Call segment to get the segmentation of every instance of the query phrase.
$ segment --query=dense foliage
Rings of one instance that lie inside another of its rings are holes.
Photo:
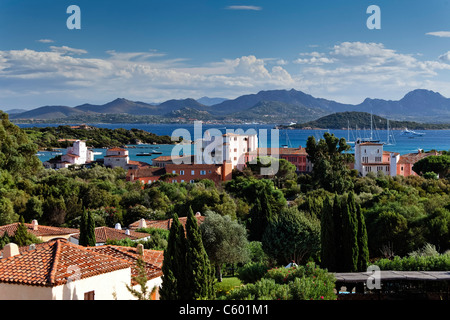
[[[228,294],[224,299],[237,300],[335,300],[336,296],[334,292],[335,279],[333,275],[325,270],[320,268],[313,263],[309,263],[304,266],[298,266],[290,268],[274,268],[267,271],[262,279],[235,289]]]
[[[94,148],[117,147],[129,144],[136,144],[139,142],[146,144],[172,144],[170,136],[161,136],[138,129],[127,130],[122,128],[112,129],[87,126],[80,126],[72,127],[68,125],[61,125],[56,127],[35,127],[23,129],[32,141],[42,149],[47,148],[65,148],[70,146],[74,143],[71,141],[66,141],[66,139],[74,139],[85,140],[87,145]]]
[[[197,234],[188,241],[199,249],[200,237],[209,261],[215,268],[221,279],[221,271],[232,266],[247,285],[238,290],[232,290],[227,298],[310,299],[332,298],[328,293],[333,281],[327,278],[317,290],[311,276],[298,276],[283,283],[285,268],[272,269],[294,261],[304,268],[309,261],[323,269],[328,268],[333,250],[341,253],[352,267],[348,270],[364,270],[366,263],[378,262],[382,268],[397,268],[416,270],[424,263],[429,268],[449,270],[448,259],[444,254],[450,247],[450,181],[441,175],[439,179],[424,176],[394,177],[371,174],[361,178],[345,166],[347,147],[345,141],[329,135],[318,141],[310,138],[308,146],[316,168],[326,168],[325,172],[316,171],[309,175],[293,176],[289,165],[279,161],[283,172],[268,177],[258,176],[258,164],[235,175],[232,180],[218,186],[208,179],[194,183],[170,183],[161,181],[144,186],[139,183],[125,181],[125,171],[120,168],[111,169],[100,166],[78,169],[43,170],[35,153],[37,148],[21,130],[10,123],[3,113],[0,129],[0,159],[5,159],[0,164],[0,225],[23,221],[28,223],[37,218],[40,225],[64,226],[79,228],[84,223],[83,212],[91,216],[91,225],[114,227],[116,223],[126,226],[140,219],[164,219],[187,216],[194,212],[199,212],[206,217]],[[185,260],[168,262],[164,270],[164,280],[175,283],[183,272],[178,266],[187,264],[186,238],[183,227],[171,232],[172,238],[185,239],[178,244],[171,244],[169,232],[151,231],[153,241],[143,244],[147,248],[164,249],[166,256],[175,257],[176,251],[185,250]],[[412,257],[411,253],[423,248],[426,244],[433,245],[440,257]],[[346,239],[337,237],[332,225],[346,228]],[[338,250],[329,246],[330,239],[351,245]],[[192,251],[192,256],[205,258],[202,249]],[[0,245],[16,240],[2,236]],[[134,245],[124,240],[121,245]]]

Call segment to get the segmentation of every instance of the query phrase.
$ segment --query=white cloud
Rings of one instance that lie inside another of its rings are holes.
[[[37,40],[37,42],[44,43],[52,43],[56,41],[49,39],[39,39],[41,40]]]
[[[254,93],[262,90],[295,88],[313,95],[349,103],[360,103],[366,96],[389,98],[416,88],[443,89],[449,91],[445,77],[450,69],[450,51],[435,60],[427,60],[416,54],[400,53],[379,43],[342,42],[326,50],[299,53],[299,58],[289,65],[284,58],[259,58],[255,54],[195,65],[185,58],[169,59],[166,54],[153,50],[146,52],[124,52],[108,51],[105,58],[88,58],[86,50],[66,47],[52,47],[49,51],[21,50],[0,51],[0,102],[8,107],[24,107],[23,101],[31,101],[34,107],[49,104],[105,103],[119,96],[142,101],[159,101],[205,95],[233,98],[243,94]],[[445,95],[450,96],[450,92],[440,91]]]
[[[230,6],[227,6],[226,9],[231,10],[245,10],[258,11],[262,10],[262,7],[257,6],[243,5],[234,5]]]
[[[447,52],[443,54],[438,57],[440,61],[446,62],[450,62],[450,51]]]
[[[63,54],[73,54],[77,55],[86,54],[87,52],[86,50],[82,49],[77,49],[66,46],[56,47],[58,46],[50,46],[50,49],[54,52],[60,53]]]
[[[440,37],[450,37],[450,31],[439,31],[435,32],[431,32],[425,34],[427,35],[430,35]]]

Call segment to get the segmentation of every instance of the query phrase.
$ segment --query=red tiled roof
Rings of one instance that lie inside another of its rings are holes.
[[[122,158],[129,157],[129,155],[106,155],[103,157],[108,158]]]
[[[36,245],[35,249],[27,251],[23,251],[16,255],[8,258],[0,259],[0,282],[5,283],[41,286],[51,287],[66,284],[70,278],[75,277],[74,268],[75,265],[81,280],[82,279],[131,267],[130,264],[123,260],[93,252],[84,247],[70,243],[63,239],[60,239]]]
[[[108,240],[120,240],[128,238],[132,240],[136,240],[151,236],[149,234],[145,233],[136,232],[130,229],[130,235],[126,235],[124,230],[119,230],[114,228],[106,227],[96,227],[95,230],[96,243],[104,243]],[[79,233],[72,236],[74,238],[79,239]]]
[[[401,155],[399,160],[398,163],[399,164],[414,164],[418,161],[429,156],[435,155],[439,155],[441,153],[434,152],[431,152],[427,153],[411,153],[403,155]]]
[[[138,271],[136,265],[140,255],[135,247],[129,247],[117,246],[105,245],[107,246],[88,247],[87,249],[93,252],[124,260],[128,262],[132,268],[132,276],[138,276]],[[164,251],[144,249],[142,257],[144,262],[146,263],[146,268],[147,276],[148,280],[162,276],[162,270],[161,270],[164,257]],[[137,283],[133,280],[132,283],[134,285]]]
[[[38,225],[38,230],[33,230],[32,224],[24,223],[27,228],[28,232],[38,237],[41,236],[52,236],[65,235],[72,234],[80,232],[78,229],[68,228],[54,227],[50,226]],[[0,236],[3,236],[4,233],[7,232],[8,236],[13,237],[18,227],[19,222],[8,225],[0,226]]]
[[[128,151],[126,149],[122,148],[115,147],[113,148],[107,149],[107,151]]]
[[[171,218],[172,219],[160,220],[145,220],[147,228],[157,228],[162,229],[169,230],[172,224],[173,219]],[[137,221],[129,225],[130,230],[131,229],[135,229],[139,228],[139,221]],[[185,228],[187,217],[179,217],[179,220],[183,227]],[[197,221],[199,225],[204,222],[205,216],[197,216]]]

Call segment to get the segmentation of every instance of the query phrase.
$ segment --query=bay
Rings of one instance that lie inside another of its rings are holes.
[[[158,135],[167,135],[171,136],[177,130],[184,129],[184,139],[194,140],[195,134],[203,136],[206,130],[213,129],[219,130],[223,133],[230,132],[243,131],[244,133],[257,132],[259,136],[260,147],[270,147],[274,145],[293,147],[306,146],[306,142],[309,136],[314,136],[317,140],[323,137],[324,132],[329,132],[340,138],[342,137],[350,141],[354,141],[357,137],[364,138],[368,138],[370,134],[369,130],[360,130],[357,132],[353,130],[336,130],[332,129],[326,130],[278,130],[278,134],[271,140],[271,131],[276,126],[272,124],[242,124],[230,125],[202,124],[200,129],[195,129],[194,124],[87,124],[95,127],[114,129],[118,128],[131,129],[135,128],[154,133]],[[394,144],[384,146],[384,150],[405,154],[415,152],[419,149],[427,150],[450,150],[450,130],[422,130],[425,135],[418,137],[411,138],[401,135],[401,130],[390,130],[390,141],[395,140]],[[170,155],[174,145],[139,145],[129,149],[130,160],[142,161],[150,163],[152,159],[162,155]],[[375,130],[372,137],[385,143],[387,139],[387,130]],[[38,154],[39,158],[44,161],[54,157],[57,153],[45,151]],[[33,127],[59,126],[58,124],[18,124],[20,128]],[[100,154],[95,155],[95,159],[103,158],[106,153],[106,149],[93,149]],[[150,152],[154,150],[162,153],[149,156],[137,156],[138,153],[145,153]],[[64,154],[66,149],[58,151]],[[265,142],[264,135],[268,138]]]

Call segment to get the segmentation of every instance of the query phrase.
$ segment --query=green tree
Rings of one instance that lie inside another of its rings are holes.
[[[32,234],[28,232],[28,230],[24,223],[24,220],[22,216],[20,216],[20,221],[17,228],[15,233],[12,239],[12,243],[13,242],[19,246],[24,246],[32,244],[41,243],[42,241]]]
[[[18,220],[19,216],[14,212],[13,204],[9,198],[1,197],[0,198],[0,225],[4,225],[13,223]]]
[[[280,263],[286,264],[292,261],[299,263],[305,262],[310,258],[314,258],[318,255],[320,248],[320,225],[319,220],[313,218],[309,219],[304,212],[299,211],[296,207],[290,207],[282,211],[274,220],[270,221],[263,235],[262,240],[264,251]]]
[[[351,189],[353,185],[348,164],[351,160],[351,155],[344,153],[352,148],[346,143],[345,138],[340,139],[327,132],[322,136],[325,137],[317,142],[313,135],[309,137],[308,136],[306,150],[308,154],[308,158],[313,165],[312,178],[312,182],[315,184],[314,187],[319,188],[321,187],[330,192],[337,192],[341,194]]]
[[[354,200],[353,193],[348,194],[350,195],[341,203],[342,229],[342,270],[346,272],[356,272],[358,267],[358,243],[357,234],[358,230],[356,212],[356,206]]]
[[[179,221],[177,214],[174,213],[172,225],[170,230],[167,248],[164,252],[164,257],[162,269],[163,273],[162,284],[160,291],[160,298],[163,300],[176,300],[187,299],[188,295],[187,293],[186,278],[186,240],[183,227]]]
[[[367,266],[369,261],[368,236],[364,216],[361,209],[361,207],[358,203],[356,206],[356,214],[358,229],[357,236],[358,234],[358,258],[357,267],[358,271],[362,272],[367,270]]]
[[[95,226],[94,215],[92,211],[90,209],[87,216],[86,235],[87,239],[87,246],[94,246],[96,245]]]
[[[86,210],[83,210],[80,220],[80,224],[79,231],[80,229],[79,238],[79,245],[84,246],[88,246],[87,225],[88,227],[88,215]]]
[[[251,241],[261,241],[263,235],[268,224],[274,219],[274,215],[270,204],[268,195],[265,189],[261,189],[259,195],[257,198],[255,203],[250,211],[248,224],[249,233],[249,237]]]
[[[186,277],[189,282],[189,292],[190,298],[195,300],[200,299],[211,299],[214,295],[214,274],[207,254],[204,248],[200,231],[197,220],[194,215],[192,208],[190,208],[187,218],[186,225],[187,253],[186,261],[187,259]]]
[[[321,216],[321,266],[330,270],[337,270],[337,264],[335,252],[336,250],[336,243],[337,237],[335,228],[334,224],[333,213],[333,203],[330,197],[328,195],[325,199]]]
[[[135,289],[133,286],[126,284],[127,290],[135,297],[139,300],[151,300],[151,295],[158,289],[155,285],[150,291],[147,285],[148,280],[147,275],[146,268],[146,264],[141,255],[139,255],[135,268],[136,268],[137,274],[136,276],[133,276],[133,280],[140,286],[140,290]]]
[[[247,234],[244,226],[240,225],[237,221],[233,220],[228,216],[222,216],[216,213],[210,211],[205,214],[205,219],[200,228],[202,235],[202,240],[206,251],[211,262],[215,265],[217,278],[220,283],[222,280],[222,264],[227,263],[233,263],[246,262],[249,256]]]
[[[418,161],[412,167],[413,171],[420,175],[424,175],[426,173],[433,172],[437,174],[442,178],[446,177],[450,175],[450,155],[444,155],[435,155],[429,156]]]

